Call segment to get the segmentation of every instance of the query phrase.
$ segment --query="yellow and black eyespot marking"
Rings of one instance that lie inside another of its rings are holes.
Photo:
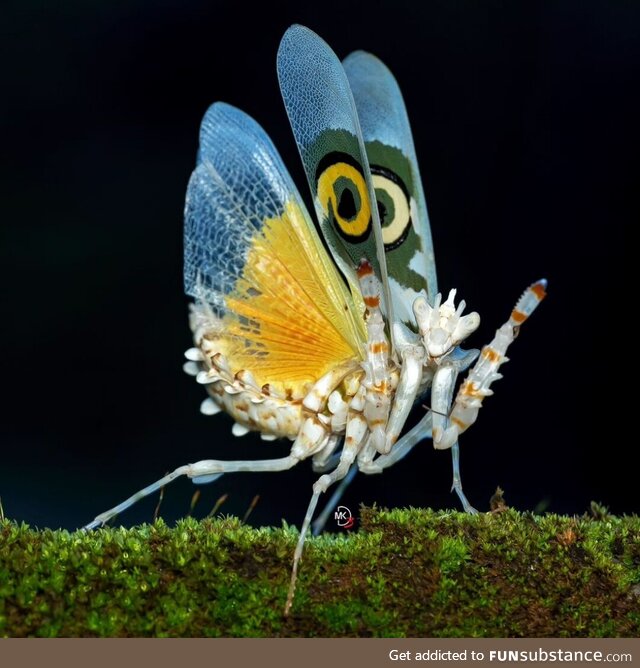
[[[366,241],[371,233],[371,214],[367,192],[366,182],[359,164],[347,153],[333,152],[326,155],[320,162],[316,171],[317,195],[327,218],[331,221],[336,231],[343,239],[352,244]],[[400,178],[389,169],[373,165],[371,169],[373,182],[382,228],[385,250],[392,250],[400,246],[406,239],[411,227],[410,200],[407,188]]]
[[[326,155],[320,162],[316,171],[317,195],[326,215],[332,222],[339,235],[350,243],[359,243],[364,241],[369,237],[371,229],[371,216],[365,179],[360,166],[352,157],[345,153],[333,152]]]

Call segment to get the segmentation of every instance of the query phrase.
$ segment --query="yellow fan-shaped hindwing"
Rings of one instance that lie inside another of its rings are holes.
[[[280,218],[267,219],[251,240],[241,277],[225,299],[226,311],[223,321],[224,354],[233,370],[246,369],[252,372],[259,384],[277,383],[298,393],[336,366],[352,360],[362,360],[366,336],[363,317],[364,307],[360,295],[352,296],[326,252],[314,228],[297,203],[291,199]]]

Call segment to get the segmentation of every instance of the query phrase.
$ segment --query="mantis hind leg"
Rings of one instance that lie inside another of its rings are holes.
[[[292,455],[283,458],[268,460],[238,461],[204,460],[191,464],[180,466],[172,472],[144,488],[111,509],[102,513],[83,528],[87,530],[98,528],[142,499],[159,490],[177,478],[185,475],[192,479],[197,484],[201,484],[211,482],[225,473],[238,472],[261,472],[286,470],[298,463],[299,457]]]
[[[470,503],[463,492],[460,473],[459,454],[459,445],[457,441],[452,447],[452,457],[453,481],[451,491],[455,491],[463,506],[464,511],[470,514],[477,514],[478,512]]]
[[[322,511],[312,525],[312,534],[315,536],[321,533],[332,511],[338,504],[347,488],[355,477],[358,471],[358,466],[352,465],[347,474],[342,480],[324,507]]]

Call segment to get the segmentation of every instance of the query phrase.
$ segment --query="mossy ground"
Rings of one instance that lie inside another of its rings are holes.
[[[37,531],[10,521],[0,521],[0,636],[293,636],[480,637],[531,636],[612,637],[640,635],[640,517],[565,517],[512,511],[474,515],[413,509],[389,511],[362,508],[358,532],[309,538],[305,548],[293,610],[287,619],[282,612],[287,592],[292,554],[298,535],[296,528],[252,529],[235,519],[183,520],[171,529],[161,521],[133,529],[104,529],[93,532]]]

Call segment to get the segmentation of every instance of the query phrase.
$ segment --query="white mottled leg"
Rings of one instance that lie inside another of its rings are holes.
[[[313,487],[313,494],[303,521],[299,538],[294,555],[290,584],[287,599],[284,610],[284,615],[288,616],[293,600],[297,576],[298,565],[301,558],[307,533],[320,496],[335,482],[345,477],[349,471],[362,445],[363,437],[358,439],[346,439],[341,455],[339,464],[333,472],[321,476]],[[350,420],[346,427],[349,434],[350,423],[355,420]],[[363,420],[362,416],[355,416],[361,419]]]
[[[197,483],[208,479],[207,483],[224,473],[241,472],[261,472],[282,471],[290,468],[299,462],[300,458],[292,455],[283,458],[268,460],[237,461],[204,460],[191,464],[181,466],[159,480],[141,490],[113,508],[99,515],[83,528],[89,530],[99,527],[143,498],[157,491],[180,476],[186,475]]]
[[[445,363],[437,369],[434,375],[432,383],[430,405],[433,412],[433,419],[432,432],[434,436],[434,448],[440,447],[434,435],[447,429],[449,425],[449,414],[454,390],[458,375],[458,369],[454,366]]]
[[[312,466],[314,471],[321,472],[333,469],[337,464],[339,460],[340,454],[335,452],[338,445],[341,441],[342,437],[334,434],[330,436],[324,448],[312,456]]]
[[[431,438],[431,431],[433,414],[429,411],[414,427],[397,441],[389,453],[378,457],[369,463],[359,461],[359,468],[363,473],[370,474],[381,473],[384,469],[394,465],[408,454],[413,448],[417,444],[426,438]]]
[[[378,453],[372,441],[372,439],[368,439],[359,452],[357,458],[358,468],[365,467],[372,462],[374,458]]]
[[[402,363],[401,373],[393,404],[387,425],[386,436],[386,445],[380,454],[388,454],[397,440],[404,426],[415,401],[422,380],[423,370],[424,348],[415,346],[408,346],[401,351]]]
[[[457,394],[450,417],[451,426],[434,422],[433,434],[434,446],[440,449],[446,449],[456,443],[459,435],[475,422],[484,397],[491,395],[490,385],[501,377],[497,369],[508,360],[505,353],[517,334],[520,326],[531,314],[545,296],[546,280],[541,280],[527,288],[517,303],[508,320],[497,331],[491,343],[484,347],[476,363],[472,368]]]
[[[329,433],[326,425],[321,421],[317,415],[313,414],[305,418],[295,441],[292,446],[290,455],[281,459],[237,461],[205,460],[179,467],[173,472],[152,484],[146,487],[112,509],[101,514],[83,528],[92,529],[102,525],[115,516],[131,506],[141,499],[153,493],[178,477],[185,475],[192,479],[197,484],[203,484],[211,482],[225,473],[240,472],[261,472],[280,471],[288,469],[307,457],[318,454],[326,447],[332,445],[335,449],[336,441]]]
[[[351,399],[347,413],[345,437],[345,447],[359,449],[367,433],[367,423],[362,413],[365,407],[366,395],[365,387],[361,385]],[[352,471],[343,481],[323,510],[313,528],[314,535],[321,531],[332,508],[342,495],[356,473]],[[313,470],[330,470],[339,465],[342,458],[344,450],[338,453],[333,453],[335,445],[331,449],[330,456],[324,456],[324,450],[313,456]],[[365,446],[370,448],[370,438]]]
[[[371,462],[359,462],[359,467],[362,472],[367,474],[380,473],[386,468],[392,466],[409,453],[415,445],[425,439],[431,437],[433,419],[442,417],[430,411],[417,424],[395,444],[389,454],[381,456]],[[452,447],[452,455],[453,477],[452,491],[455,490],[466,512],[473,513],[477,512],[469,502],[462,488],[459,463],[459,447],[457,441]]]
[[[458,375],[458,367],[450,366],[442,366],[435,374],[432,388],[431,401],[431,407],[434,412],[432,433],[441,432],[449,427],[449,416],[454,389]],[[459,459],[459,445],[457,441],[452,444],[452,459],[453,477],[452,490],[456,492],[466,512],[473,513],[477,512],[469,502],[462,488]],[[441,447],[434,438],[434,447],[439,448]]]
[[[452,455],[453,477],[452,491],[455,491],[459,498],[463,506],[464,511],[471,514],[477,514],[478,511],[470,504],[462,488],[459,463],[459,445],[457,441],[452,445]]]
[[[337,506],[350,483],[353,481],[358,471],[358,466],[352,465],[348,473],[340,482],[340,483],[316,520],[312,523],[312,533],[315,536],[321,533],[333,509]]]
[[[292,605],[295,592],[295,587],[297,579],[297,571],[299,562],[301,557],[308,528],[318,503],[321,491],[316,490],[314,485],[314,491],[307,509],[294,555],[290,584],[284,610],[284,615],[288,616],[290,610]]]
[[[321,461],[313,461],[312,466],[313,471],[319,473],[324,473],[333,470],[337,465],[340,459],[341,452],[333,452],[329,458],[325,461],[319,462]]]
[[[335,491],[312,526],[312,531],[314,535],[318,535],[322,530],[333,508],[337,505],[345,491],[359,470],[364,470],[371,465],[373,459],[377,452],[370,437],[359,452],[357,458],[357,466],[352,465],[347,475],[343,478]]]

